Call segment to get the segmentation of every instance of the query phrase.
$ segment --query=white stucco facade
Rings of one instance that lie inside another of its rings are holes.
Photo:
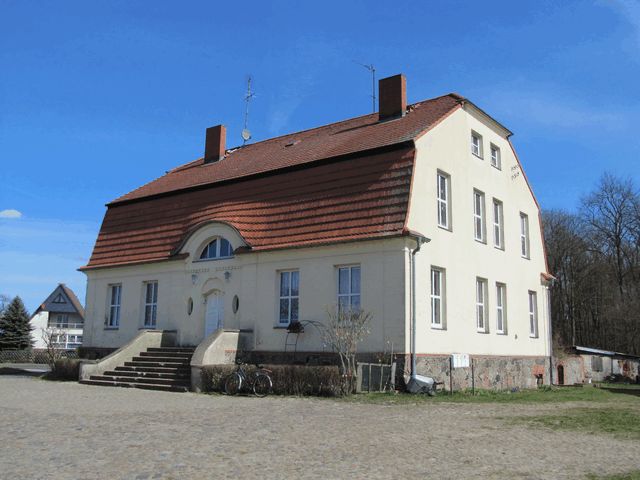
[[[455,112],[416,142],[417,153],[408,223],[410,229],[420,232],[430,239],[416,256],[417,293],[417,352],[422,353],[467,353],[479,355],[550,356],[547,291],[541,280],[541,274],[546,271],[545,255],[539,218],[539,209],[504,129],[471,105]],[[431,323],[430,274],[432,266],[444,271],[444,310],[442,328],[434,328]],[[439,227],[436,186],[438,171],[449,177],[450,228]],[[486,330],[479,333],[476,324],[476,281],[478,277],[487,281]],[[474,235],[474,190],[484,193],[485,207],[485,240],[477,241]],[[506,291],[504,335],[496,332],[496,283],[504,284]],[[500,200],[502,207],[502,248],[494,247],[492,199]],[[527,214],[529,227],[529,256],[523,259],[520,247],[520,213]],[[529,329],[529,291],[535,292],[537,299],[537,336],[531,337]],[[473,131],[482,137],[484,155],[480,158],[471,152],[471,135]],[[491,166],[490,144],[499,148],[501,169]]]
[[[539,210],[503,128],[470,105],[457,110],[416,141],[416,152],[407,228],[431,239],[416,256],[416,307],[417,353],[426,354],[468,353],[476,355],[549,356],[547,293],[540,276],[546,269],[539,220]],[[278,323],[279,271],[299,271],[299,320],[326,321],[326,310],[337,303],[337,271],[340,266],[359,265],[361,269],[361,307],[374,315],[370,336],[361,347],[362,352],[409,352],[411,324],[411,252],[417,241],[409,236],[312,247],[242,253],[228,259],[196,260],[207,243],[218,236],[227,239],[234,249],[244,245],[243,239],[232,226],[211,221],[187,238],[180,250],[187,258],[145,264],[85,270],[88,278],[84,346],[114,348],[123,345],[144,328],[145,282],[158,282],[156,329],[175,330],[180,345],[196,345],[204,339],[207,302],[213,294],[220,296],[222,327],[253,330],[253,349],[263,351],[284,351],[286,331]],[[444,271],[443,320],[441,329],[431,327],[431,270],[434,266]],[[436,177],[439,170],[450,178],[449,228],[438,227]],[[485,194],[485,242],[474,240],[473,194],[475,189]],[[491,203],[495,197],[503,204],[503,247],[493,247]],[[505,333],[495,332],[496,281],[506,286]],[[485,330],[479,333],[476,322],[476,278],[486,279]],[[109,325],[110,290],[113,285],[120,285],[119,325]],[[301,339],[297,350],[323,351],[320,334],[309,330]],[[522,258],[520,247],[520,213],[528,215],[528,258]],[[530,336],[529,292],[537,293],[537,332]],[[483,137],[484,160],[471,153],[470,141],[472,130]],[[501,170],[490,165],[490,143],[500,148]],[[239,306],[234,312],[234,297]]]
[[[117,347],[129,340],[143,327],[143,284],[150,281],[158,281],[158,312],[156,328],[178,331],[178,342],[182,345],[196,345],[205,338],[205,319],[207,300],[211,295],[221,295],[223,304],[223,327],[252,330],[255,350],[283,351],[287,330],[278,324],[279,272],[295,270],[300,275],[299,320],[325,321],[327,309],[337,302],[337,268],[344,265],[360,265],[362,272],[362,306],[374,314],[372,333],[363,348],[369,351],[382,351],[394,344],[396,351],[404,349],[404,280],[405,239],[400,238],[303,249],[291,249],[260,253],[246,253],[230,259],[193,261],[207,241],[216,235],[227,238],[236,249],[242,241],[231,227],[213,223],[204,227],[187,242],[182,250],[191,254],[184,260],[88,271],[87,318],[102,320],[86,322],[85,345],[96,347]],[[118,328],[106,327],[104,319],[108,314],[108,294],[110,285],[122,284],[120,324]],[[320,333],[310,328],[300,340],[297,348],[309,351],[323,351]],[[238,311],[233,312],[233,299],[238,296]],[[193,310],[188,313],[191,298]]]

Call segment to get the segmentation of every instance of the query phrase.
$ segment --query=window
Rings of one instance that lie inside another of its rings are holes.
[[[501,283],[496,283],[496,332],[499,334],[506,334],[507,311],[506,308],[506,285]]]
[[[603,370],[603,361],[602,357],[593,355],[591,358],[591,363],[592,371],[597,372],[602,372]]]
[[[491,154],[491,165],[496,168],[500,170],[501,170],[501,158],[500,149],[492,143],[490,148]]]
[[[474,205],[474,239],[481,242],[485,242],[485,198],[484,193],[474,189],[473,199]]]
[[[437,204],[438,212],[437,210],[438,226],[446,229],[450,229],[450,179],[449,175],[439,172],[437,173]]]
[[[528,217],[525,213],[520,213],[520,236],[521,252],[521,256],[525,258],[529,258],[530,254],[529,241],[529,226]]]
[[[151,328],[156,328],[157,312],[158,284],[155,280],[151,282],[145,282],[145,292],[144,315],[144,327]]]
[[[431,327],[440,329],[444,328],[445,308],[444,310],[445,281],[445,271],[439,268],[432,267],[431,272]]]
[[[66,302],[62,294],[58,294],[54,300],[53,299],[53,303],[60,304],[65,304]]]
[[[471,132],[471,150],[472,154],[480,158],[482,158],[483,154],[482,141],[482,136],[475,132]]]
[[[69,318],[68,314],[60,314],[56,315],[56,327],[59,328],[68,328],[69,326]]]
[[[233,257],[233,250],[230,243],[224,238],[218,237],[210,242],[207,246],[205,246],[199,258],[201,260],[220,259]]]
[[[477,278],[476,281],[476,318],[477,328],[478,332],[486,333],[488,331],[487,326],[486,317],[487,295],[487,279]]]
[[[338,267],[338,307],[340,311],[345,310],[351,310],[356,311],[360,310],[361,303],[360,300],[361,286],[360,282],[361,278],[361,270],[359,266]]]
[[[493,215],[494,217],[493,222],[494,242],[494,246],[500,249],[504,249],[504,238],[503,215],[503,203],[495,198],[493,200]]]
[[[82,335],[67,335],[66,340],[66,348],[69,349],[73,349],[78,347],[82,345],[83,338]]]
[[[115,285],[110,285],[109,288],[109,313],[106,326],[110,328],[118,328],[119,326],[120,313],[121,301],[121,292],[122,286],[119,284]]]
[[[538,317],[537,296],[536,292],[532,291],[528,291],[529,303],[529,311],[530,333],[530,337],[538,337]]]
[[[282,326],[286,326],[299,320],[299,271],[283,271],[279,273],[280,280],[279,295],[279,309],[278,324]]]

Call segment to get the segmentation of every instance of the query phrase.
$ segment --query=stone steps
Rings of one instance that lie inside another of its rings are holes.
[[[86,385],[113,387],[119,387],[134,388],[172,392],[188,392],[190,388],[183,386],[153,385],[134,382],[118,382],[112,381],[90,380],[81,380],[79,383]]]
[[[116,367],[113,371],[105,371],[103,375],[113,376],[128,377],[160,378],[170,378],[180,380],[190,378],[190,372],[186,369],[174,372],[175,371],[155,372],[149,372],[136,370],[132,371],[126,370],[119,370],[126,367]]]
[[[177,360],[190,360],[192,356],[192,353],[186,352],[141,352],[140,357],[152,359],[150,358],[158,358],[169,359],[173,358]]]
[[[193,354],[195,347],[149,347],[146,351],[151,353],[156,352],[165,352],[184,353],[188,353]]]
[[[187,392],[190,388],[190,362],[195,348],[181,347],[158,347],[156,348],[148,348],[146,352],[142,352],[137,356],[112,370],[105,372],[101,375],[93,375],[87,380],[81,380],[80,383],[87,385],[136,388],[164,391],[179,392]]]
[[[89,380],[105,381],[119,383],[137,383],[155,385],[182,386],[189,388],[190,384],[189,379],[183,379],[177,380],[177,379],[138,377],[125,377],[110,375],[92,375]]]
[[[124,362],[124,366],[154,367],[167,367],[178,368],[183,367],[189,363],[187,362],[179,362],[171,360],[161,359],[157,359],[149,360],[142,357],[133,357],[133,360],[128,362]]]
[[[187,366],[178,368],[174,367],[161,367],[139,366],[125,366],[121,366],[115,367],[114,371],[123,372],[127,371],[130,372],[157,373],[179,373],[188,374],[190,371],[190,367]]]

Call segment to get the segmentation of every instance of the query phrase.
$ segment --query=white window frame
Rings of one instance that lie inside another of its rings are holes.
[[[474,232],[474,239],[479,242],[486,243],[486,236],[485,193],[474,188],[473,195],[473,210]],[[477,211],[479,207],[480,211]]]
[[[292,321],[299,321],[300,317],[300,304],[299,300],[300,286],[300,277],[299,270],[295,269],[290,270],[282,270],[278,272],[278,293],[277,316],[277,322],[278,326],[289,326]],[[281,315],[281,305],[283,301],[287,301],[287,317],[283,318]],[[294,275],[297,279],[297,294],[294,295],[293,290],[293,281]],[[293,319],[293,307],[294,301],[297,305],[297,317]],[[283,294],[283,281],[287,278],[287,289]]]
[[[489,329],[488,328],[487,314],[488,308],[488,299],[487,290],[488,282],[486,278],[476,277],[476,286],[475,290],[476,300],[476,328],[479,333],[488,333]]]
[[[158,281],[145,281],[143,284],[143,328],[156,328],[157,324],[157,313],[158,291]],[[149,293],[151,293],[151,300],[149,300]],[[151,292],[148,291],[151,287]]]
[[[438,170],[437,175],[436,193],[437,195],[437,223],[439,227],[447,230],[451,230],[451,211],[450,204],[451,200],[450,175]]]
[[[507,288],[505,283],[496,282],[496,333],[503,335],[507,333]]]
[[[206,261],[219,260],[233,258],[233,247],[229,241],[225,238],[220,236],[219,237],[211,238],[202,249],[200,255],[196,261]],[[229,255],[221,255],[222,245],[223,241],[229,245]],[[213,255],[210,255],[210,245],[214,242],[216,242],[215,247],[215,252],[213,252]],[[203,257],[206,251],[206,256],[204,259]]]
[[[430,293],[431,307],[431,327],[435,329],[445,329],[446,323],[446,274],[444,269],[437,267],[431,267],[431,289]]]
[[[527,214],[520,212],[520,244],[521,254],[522,258],[529,259],[530,257],[530,252],[529,229],[529,218]]]
[[[105,328],[115,329],[119,328],[120,315],[121,311],[122,288],[122,284],[108,284],[108,312]],[[117,293],[114,297],[114,288]]]
[[[499,249],[504,250],[504,207],[503,202],[493,197],[493,225],[494,247]]]
[[[528,293],[529,315],[529,333],[531,338],[538,338],[538,311],[537,296],[537,292],[530,290]]]
[[[501,170],[501,153],[500,148],[495,145],[496,144],[491,143],[490,146],[490,150],[491,160],[490,162],[493,167],[499,170]]]
[[[483,159],[483,139],[481,135],[474,131],[471,131],[471,153],[478,158]],[[477,144],[475,143],[477,139]]]
[[[338,310],[340,311],[343,305],[348,305],[351,310],[354,310],[354,304],[357,304],[357,312],[362,309],[361,295],[362,289],[362,272],[360,264],[356,264],[352,265],[337,266],[336,270],[337,276],[337,300]],[[340,284],[340,273],[343,271],[348,271],[348,291],[341,293]],[[358,284],[360,289],[356,292],[353,291],[353,276],[356,271],[358,272],[359,278]],[[357,303],[355,301],[357,297]]]

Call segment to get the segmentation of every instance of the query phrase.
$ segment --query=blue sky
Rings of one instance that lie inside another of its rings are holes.
[[[253,75],[256,97],[251,106],[250,125],[254,141],[370,112],[370,76],[357,62],[375,64],[380,78],[401,72],[407,76],[409,101],[413,102],[454,91],[465,95],[515,132],[513,140],[543,208],[574,208],[605,170],[640,181],[640,138],[635,127],[640,114],[640,1],[398,1],[282,2],[56,1],[0,0],[0,293],[22,296],[31,311],[62,281],[84,298],[85,276],[75,270],[88,260],[105,208],[103,204],[202,154],[205,128],[223,122],[228,128],[227,145],[240,144],[247,74]]]

